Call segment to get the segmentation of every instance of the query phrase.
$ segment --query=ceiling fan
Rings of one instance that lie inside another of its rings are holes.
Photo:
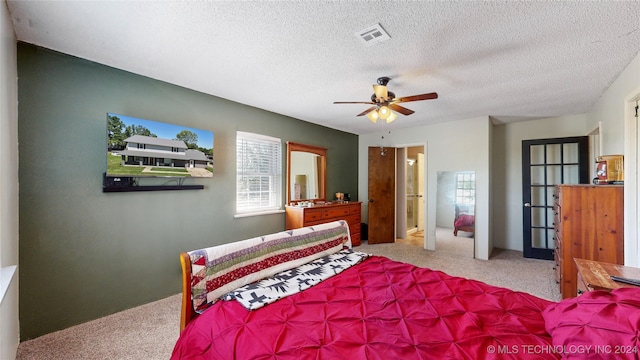
[[[386,86],[391,79],[388,77],[381,77],[377,79],[377,84],[373,85],[374,93],[371,97],[371,101],[363,102],[334,102],[334,104],[367,104],[374,105],[356,116],[366,115],[375,124],[378,118],[385,120],[389,123],[395,120],[397,116],[393,111],[397,112],[404,115],[412,115],[414,111],[402,106],[398,105],[400,103],[425,100],[437,99],[439,95],[435,92],[396,98],[394,93],[388,90]]]

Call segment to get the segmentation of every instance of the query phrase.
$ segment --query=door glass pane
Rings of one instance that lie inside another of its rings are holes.
[[[531,145],[530,148],[530,164],[544,164],[544,145]]]
[[[547,207],[547,221],[546,225],[548,228],[552,228],[553,227],[554,219],[554,209],[551,207]]]
[[[545,204],[545,187],[532,187],[531,190],[531,204],[535,206],[544,206]]]
[[[552,165],[546,167],[547,171],[547,185],[551,185],[560,184],[562,183],[561,178],[562,180],[561,173],[561,166],[559,165]]]
[[[551,249],[555,248],[555,244],[553,240],[554,238],[554,229],[547,229],[547,240],[546,248]]]
[[[545,183],[544,172],[544,166],[531,166],[530,169],[531,167],[530,174],[531,172],[530,178],[531,176],[530,183],[532,185],[542,185]]]
[[[545,239],[546,229],[534,228],[531,229],[532,241],[532,247],[535,248],[546,248]]]
[[[548,187],[546,187],[546,193],[547,201],[546,205],[549,206],[553,206],[555,201],[553,196],[554,192],[554,187],[550,186]]]
[[[567,184],[579,184],[579,165],[565,165],[564,168],[564,183]]]
[[[531,208],[531,226],[545,226],[545,208]]]
[[[564,163],[578,163],[579,157],[579,148],[578,143],[567,143],[563,144],[563,149]]]
[[[547,146],[547,164],[559,164],[562,162],[561,159],[561,144],[550,144],[548,145]]]

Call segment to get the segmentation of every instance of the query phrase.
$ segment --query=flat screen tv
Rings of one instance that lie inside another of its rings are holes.
[[[180,125],[143,119],[112,113],[107,113],[107,166],[106,177],[128,177],[137,178],[144,177],[209,178],[213,176],[213,162],[214,132]]]

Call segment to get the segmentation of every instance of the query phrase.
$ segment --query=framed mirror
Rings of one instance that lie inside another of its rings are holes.
[[[326,148],[291,142],[287,142],[287,203],[289,206],[292,202],[307,201],[325,201],[326,171]]]

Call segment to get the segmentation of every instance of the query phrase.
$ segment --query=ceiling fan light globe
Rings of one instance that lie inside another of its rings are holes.
[[[378,115],[381,119],[385,120],[389,117],[392,112],[391,111],[388,107],[384,106],[383,106],[378,109]]]
[[[387,123],[390,123],[394,121],[397,117],[396,113],[390,112],[390,114],[386,120]]]
[[[376,123],[378,118],[378,114],[376,110],[375,110],[368,113],[367,116],[373,123]]]

